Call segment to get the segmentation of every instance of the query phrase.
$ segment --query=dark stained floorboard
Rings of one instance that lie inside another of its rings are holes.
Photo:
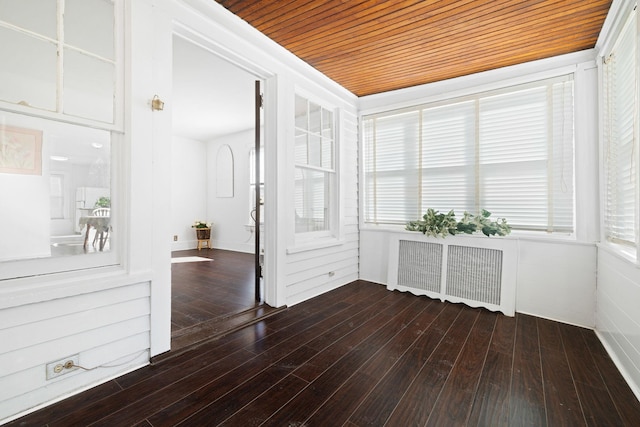
[[[281,311],[246,327],[186,349],[174,357],[167,358],[9,423],[8,426],[130,426],[151,427],[181,425],[270,426],[423,426],[427,425],[502,426],[536,425],[563,426],[640,425],[640,405],[593,331],[520,314],[513,317],[387,290],[381,285],[358,281]]]

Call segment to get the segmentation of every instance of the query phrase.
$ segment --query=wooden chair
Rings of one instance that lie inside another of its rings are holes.
[[[96,232],[93,243],[94,248],[99,238],[100,240],[100,250],[102,250],[108,238],[109,230],[110,226],[105,229],[100,229],[96,228]],[[100,207],[102,208],[97,208],[92,211],[92,216],[105,217],[110,217],[110,208]]]

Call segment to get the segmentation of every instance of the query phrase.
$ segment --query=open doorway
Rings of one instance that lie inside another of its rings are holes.
[[[172,99],[173,127],[172,160],[172,227],[174,231],[172,253],[172,351],[215,336],[265,315],[270,309],[261,303],[265,284],[255,263],[262,259],[264,245],[255,241],[262,227],[256,220],[256,212],[265,201],[255,199],[256,190],[264,189],[263,174],[255,175],[255,142],[262,132],[260,125],[256,129],[255,102],[256,76],[198,44],[175,34],[173,41],[173,95]],[[191,227],[197,221],[211,224],[209,248],[197,249],[196,231]]]

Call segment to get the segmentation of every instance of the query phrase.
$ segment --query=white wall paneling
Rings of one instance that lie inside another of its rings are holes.
[[[596,323],[596,331],[616,364],[629,383],[636,396],[640,399],[640,314],[637,303],[640,299],[640,269],[632,263],[619,257],[601,245],[598,252],[598,277]]]
[[[117,374],[142,366],[148,362],[150,339],[150,284],[145,282],[36,303],[4,307],[0,312],[0,340],[3,344],[0,350],[0,385],[0,420],[4,418],[39,405],[64,394],[76,391],[90,383],[98,382]],[[45,364],[73,355],[79,355],[79,364],[92,371],[75,370],[67,374],[50,380],[46,379]]]

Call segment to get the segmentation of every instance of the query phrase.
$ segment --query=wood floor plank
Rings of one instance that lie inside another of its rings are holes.
[[[470,330],[469,335],[457,360],[433,409],[426,426],[465,426],[473,404],[476,391],[489,347],[496,320],[497,315],[482,309],[475,323]]]
[[[426,334],[425,339],[434,342],[435,346],[424,360],[413,360],[409,358],[397,364],[396,369],[385,376],[367,400],[363,403],[349,420],[356,424],[367,422],[380,422],[387,420],[388,425],[425,425],[456,360],[479,312],[457,304],[447,306],[443,312],[446,316],[439,317]],[[399,388],[388,399],[384,398],[384,386]],[[369,415],[366,411],[375,411],[375,415]],[[431,344],[425,343],[425,349],[430,348]],[[380,409],[375,409],[375,405],[380,405]],[[450,310],[455,308],[457,313]]]
[[[469,426],[493,426],[497,427],[509,425],[510,407],[510,389],[512,377],[513,354],[516,334],[516,317],[497,316],[491,341],[474,400],[468,423]]]
[[[581,328],[569,325],[557,325],[560,329],[572,374],[576,382],[583,382],[600,389],[605,390],[605,386],[599,371],[596,366],[590,352],[585,353],[586,343],[583,338]]]
[[[565,351],[560,330],[557,323],[544,319],[536,319],[539,333],[544,393],[547,410],[547,421],[550,426],[576,426],[587,425],[584,417]]]
[[[311,408],[317,408],[329,398],[357,369],[360,365],[371,357],[417,316],[425,308],[425,304],[411,304],[383,325],[376,328],[367,339],[361,342],[324,372],[294,398],[281,408],[270,418],[265,422],[265,426],[295,425],[303,422],[308,418]]]
[[[265,391],[273,384],[280,382],[292,371],[310,358],[316,351],[304,345],[267,367],[263,359],[258,358],[232,371],[182,400],[149,417],[149,421],[156,427],[169,427],[179,425],[191,426],[196,425],[216,425],[228,418]]]
[[[311,383],[314,380],[346,354],[351,351],[353,347],[359,344],[369,337],[375,331],[391,320],[400,307],[409,308],[414,307],[419,309],[420,301],[415,301],[397,300],[400,304],[395,304],[388,307],[379,309],[375,306],[372,311],[368,311],[364,314],[372,314],[366,323],[358,320],[351,321],[336,331],[344,333],[339,337],[331,334],[332,341],[326,343],[325,347],[320,347],[316,341],[325,342],[324,334],[320,336],[318,340],[314,340],[310,345],[314,345],[319,350],[318,354],[307,363],[296,370],[295,375]]]
[[[542,362],[543,381],[545,400],[547,411],[547,421],[549,426],[578,426],[587,425],[581,408],[576,389],[566,357],[565,352],[554,351],[548,348],[541,348]]]
[[[525,315],[517,314],[516,334],[510,401],[510,416],[509,425],[546,426],[546,411],[542,379],[542,373],[537,326],[535,318]]]
[[[509,426],[510,410],[510,390],[513,356],[503,352],[490,349],[487,355],[478,386],[475,394],[472,409],[468,421],[468,426],[480,426],[503,427]]]
[[[309,384],[295,375],[289,375],[277,384],[275,384],[251,403],[220,424],[220,426],[231,427],[236,427],[259,426],[271,416],[275,410],[280,408],[289,401]]]
[[[594,332],[587,330],[581,330],[582,334],[585,341],[604,382],[610,396],[614,397],[612,400],[625,426],[631,426],[640,424],[640,406],[631,389],[620,372],[615,365]]]
[[[388,347],[396,352],[380,351],[362,365],[355,374],[351,377],[326,401],[320,407],[304,424],[311,426],[322,426],[329,419],[339,425],[345,422],[360,405],[379,381],[382,374],[388,372],[396,362],[397,356],[393,356],[401,350],[405,339],[403,335],[397,334]],[[432,301],[423,313],[424,317],[415,319],[417,324],[423,323],[423,330],[424,343],[415,343],[422,347],[421,355],[425,360],[440,341],[443,334],[436,330],[439,326],[434,326],[434,322],[443,323],[451,323],[460,311],[447,305]]]
[[[335,314],[340,313],[348,314],[343,305],[335,304],[324,311],[300,320],[295,325],[299,330],[298,334],[292,333],[290,326],[285,332],[277,331],[268,335],[248,348],[244,348],[235,359],[221,359],[229,362],[234,366],[229,366],[218,363],[204,368],[197,373],[172,384],[169,390],[162,390],[131,404],[126,408],[101,419],[97,425],[124,425],[131,421],[127,418],[131,412],[146,418],[170,406],[171,411],[184,417],[190,416],[203,407],[202,400],[206,403],[237,386],[239,382],[248,380],[273,363],[297,348],[315,336],[315,332],[309,332],[310,327],[316,328],[320,331],[331,326]],[[264,319],[264,323],[268,324],[270,319]]]
[[[341,325],[350,325],[358,315],[364,313],[363,321],[368,317],[367,312],[376,312],[376,305],[361,304],[359,308],[352,310],[342,310],[342,316],[336,315],[314,324],[312,328],[306,330],[295,336],[288,335],[280,337],[281,342],[262,353],[254,360],[240,367],[237,371],[229,373],[219,381],[212,382],[188,396],[149,418],[154,425],[174,425],[180,420],[191,416],[198,411],[204,411],[202,416],[207,416],[211,411],[205,408],[216,400],[232,386],[239,386],[242,381],[255,382],[255,378],[251,379],[252,374],[259,377],[259,371],[268,369],[270,362],[278,366],[285,366],[292,370],[299,367],[316,353],[312,344],[323,331],[328,335],[333,335],[334,331]],[[300,358],[299,354],[302,347],[303,352],[306,358]],[[267,383],[271,384],[276,381],[272,379]],[[210,409],[214,412],[217,407]],[[284,371],[283,376],[289,373]]]

